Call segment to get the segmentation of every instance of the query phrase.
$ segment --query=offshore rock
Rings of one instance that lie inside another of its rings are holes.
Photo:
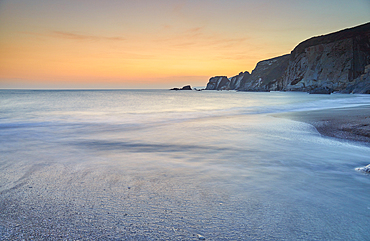
[[[192,90],[191,86],[189,85],[187,85],[183,87],[182,86],[181,90]]]
[[[187,86],[183,86],[182,88],[173,88],[169,90],[192,90],[191,86],[189,85],[185,85]]]

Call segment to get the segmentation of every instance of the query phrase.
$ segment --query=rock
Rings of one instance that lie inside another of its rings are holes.
[[[340,93],[345,93],[364,94],[370,94],[370,71],[368,72],[364,72],[366,73],[362,75],[353,81],[353,84],[347,86],[347,88]]]
[[[315,88],[326,87],[335,91],[341,91],[347,88],[357,78],[364,74],[365,68],[370,62],[370,23],[369,23],[322,36],[312,38],[302,42],[291,52],[291,60],[283,78],[283,85],[286,90],[291,90],[308,91]]]
[[[364,173],[369,173],[370,175],[370,164],[364,167],[356,168],[357,171],[366,172]]]
[[[237,75],[230,78],[229,89],[232,90],[239,90],[243,87],[250,77],[250,73],[247,71],[243,72],[241,72]]]
[[[181,90],[192,90],[191,86],[189,85],[187,85],[183,87],[182,86]]]
[[[197,234],[198,239],[201,240],[205,240],[207,239],[203,236],[199,234]]]
[[[283,74],[288,65],[289,61],[289,55],[282,56],[258,62],[256,67],[251,74],[247,71],[239,73],[238,75],[234,76],[229,79],[225,76],[218,76],[210,78],[210,79],[207,85],[206,90],[222,90],[224,89],[229,90],[250,91],[267,92],[271,90],[279,90],[283,88],[277,85],[281,80]]]
[[[266,60],[260,61],[250,75],[248,72],[242,72],[237,75],[229,79],[225,76],[218,76],[210,78],[206,90],[220,90],[224,89],[248,91],[303,91],[311,93],[325,94],[329,94],[333,92],[350,93],[370,94],[370,22],[362,25],[352,28],[321,36],[311,38],[302,42],[296,46],[290,54]]]
[[[218,90],[227,89],[229,85],[230,81],[226,76],[217,76],[210,78],[210,79],[207,85],[205,90]]]
[[[252,72],[248,80],[243,86],[241,86],[240,90],[249,91],[261,91],[280,90],[283,88],[277,84],[282,81],[281,79],[289,63],[290,55],[284,55],[282,56],[258,62],[255,68]]]
[[[183,86],[180,90],[180,88],[173,88],[169,90],[177,90],[175,91],[182,90],[192,90],[192,89],[190,85],[185,85],[187,86]]]
[[[329,94],[333,93],[333,90],[327,87],[320,87],[313,89],[308,92],[311,94]]]

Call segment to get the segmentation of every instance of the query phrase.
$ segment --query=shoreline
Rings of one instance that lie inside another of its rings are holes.
[[[353,141],[370,146],[370,105],[364,105],[364,106],[339,108],[331,109],[319,110],[292,112],[273,114],[272,116],[280,118],[284,118],[307,123],[313,125],[321,135],[349,141]]]

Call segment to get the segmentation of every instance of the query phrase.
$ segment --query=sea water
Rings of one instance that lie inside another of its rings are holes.
[[[370,148],[363,145],[321,136],[312,125],[274,117],[276,113],[360,106],[370,104],[370,95],[314,95],[278,92],[262,93],[215,91],[121,90],[0,90],[0,233],[2,239],[125,240],[197,240],[200,234],[210,240],[368,240],[370,229],[370,176],[354,170],[370,163]]]

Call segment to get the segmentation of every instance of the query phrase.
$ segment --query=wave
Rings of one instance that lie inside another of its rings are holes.
[[[60,104],[67,96],[51,95],[50,98],[54,98],[46,108],[33,103],[31,111],[26,108],[27,112],[21,109],[10,106],[1,108],[2,112],[8,111],[6,117],[0,118],[0,129],[51,127],[64,127],[69,128],[74,127],[93,126],[97,130],[104,130],[119,128],[123,130],[129,130],[152,127],[158,125],[198,120],[208,118],[218,118],[242,115],[271,114],[280,113],[354,107],[370,105],[370,95],[344,95],[340,94],[324,95],[310,95],[303,93],[288,93],[284,92],[262,93],[247,93],[219,92],[191,93],[180,95],[173,92],[160,92],[116,91],[113,99],[110,95],[103,95],[88,108],[84,108],[79,105]],[[83,93],[89,100],[92,92],[87,91]],[[125,100],[129,99],[121,105],[116,104],[118,100]],[[44,99],[40,97],[40,102],[45,103]],[[36,104],[39,97],[34,97]],[[146,101],[138,101],[142,99]]]

